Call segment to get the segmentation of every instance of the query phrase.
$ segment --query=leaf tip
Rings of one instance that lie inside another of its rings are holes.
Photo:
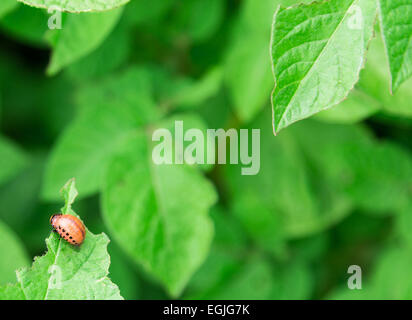
[[[60,70],[58,67],[57,68],[53,62],[50,62],[50,63],[47,68],[45,73],[46,73],[47,76],[51,77],[56,75]]]
[[[72,179],[69,179],[60,191],[60,193],[62,196],[65,202],[65,208],[70,208],[71,204],[73,203],[75,199],[78,195],[78,190],[76,189],[75,182],[75,178],[70,178]]]

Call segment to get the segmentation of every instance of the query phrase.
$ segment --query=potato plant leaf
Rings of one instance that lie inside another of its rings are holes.
[[[4,137],[0,137],[0,184],[5,182],[21,171],[27,163],[27,159],[23,152],[14,144],[10,141]]]
[[[280,1],[278,0],[249,0],[243,1],[240,16],[232,37],[231,43],[227,51],[225,63],[225,81],[230,93],[236,113],[242,121],[250,121],[260,111],[264,104],[269,101],[268,97],[273,86],[273,81],[270,70],[271,61],[267,51],[268,45],[268,40],[270,36],[271,21],[273,13]]]
[[[152,161],[151,148],[151,138],[141,131],[131,134],[130,138],[125,142],[121,152],[114,156],[108,168],[103,189],[102,205],[105,222],[114,237],[117,241],[135,261],[143,265],[145,269],[164,285],[172,296],[178,296],[194,272],[202,264],[208,253],[213,234],[213,226],[208,214],[209,208],[216,202],[216,194],[213,187],[196,168],[185,165],[155,165]]]
[[[0,3],[0,18],[4,16],[17,7],[18,4],[16,0],[2,0]]]
[[[210,0],[206,2],[202,0],[187,0],[184,2],[185,10],[179,10],[177,17],[176,22],[193,41],[200,42],[207,40],[215,33],[223,20],[226,2],[219,0]]]
[[[239,165],[227,166],[227,173],[228,188],[232,198],[231,202],[233,212],[259,247],[278,255],[285,239],[307,236],[320,231],[336,223],[350,213],[351,204],[348,198],[338,193],[327,185],[321,174],[318,174],[315,182],[307,171],[308,166],[303,155],[301,147],[291,131],[286,131],[274,139],[265,113],[249,126],[261,129],[261,141],[260,170],[259,174],[252,176],[243,176],[239,174]]]
[[[248,299],[256,300],[261,299],[272,299],[271,294],[275,285],[276,280],[272,273],[272,267],[264,258],[257,255],[249,257],[249,261],[241,262],[231,256],[227,252],[216,250],[210,257],[200,271],[197,277],[209,275],[211,281],[204,286],[205,290],[199,293],[195,292],[189,295],[186,299],[226,300],[233,299],[237,299],[241,300]],[[231,270],[228,276],[228,270]]]
[[[16,269],[24,266],[29,265],[30,261],[23,245],[20,240],[17,236],[7,225],[0,221],[0,254],[3,258],[0,261],[0,285],[4,285],[13,282],[15,279],[15,271]]]
[[[395,213],[407,203],[410,196],[412,169],[412,160],[407,150],[398,144],[388,141],[380,141],[372,138],[370,131],[360,126],[332,125],[319,123],[314,121],[306,121],[291,128],[291,132],[299,143],[305,156],[311,164],[312,170],[323,174],[328,182],[328,187],[346,195],[356,207],[375,214]],[[306,132],[311,132],[310,136]],[[373,184],[373,188],[369,187]]]
[[[46,47],[47,43],[44,38],[44,34],[48,31],[48,19],[49,17],[47,11],[24,5],[19,5],[13,10],[8,12],[0,21],[1,29],[11,36],[25,43],[39,47],[44,48]]]
[[[16,0],[18,1],[34,7],[49,9],[50,8],[59,8],[63,11],[70,12],[77,12],[104,11],[112,9],[124,5],[131,0]]]
[[[95,193],[99,189],[107,162],[122,140],[130,131],[158,118],[158,112],[154,107],[151,84],[147,80],[147,74],[142,69],[132,69],[120,76],[111,78],[104,82],[84,89],[78,97],[79,113],[74,122],[70,125],[59,139],[50,157],[46,172],[43,190],[43,197],[48,200],[58,200],[57,188],[74,175],[82,197]]]
[[[330,0],[286,8],[280,7],[275,14],[273,22],[271,47],[272,65],[275,84],[272,96],[273,114],[273,125],[275,133],[294,122],[298,121],[337,104],[345,98],[358,80],[359,73],[364,64],[367,45],[372,35],[374,21],[376,14],[376,2],[372,0]]]
[[[388,67],[384,44],[381,36],[378,36],[372,40],[368,48],[367,61],[365,67],[362,71],[360,76],[360,80],[357,85],[358,89],[363,92],[381,105],[382,111],[392,115],[411,118],[412,114],[412,109],[410,106],[410,102],[412,98],[412,78],[410,78],[403,83],[396,91],[393,96],[388,89],[388,83],[390,83],[390,71]],[[372,105],[365,100],[364,104]]]
[[[412,2],[408,0],[379,0],[380,15],[382,34],[385,43],[391,74],[391,87],[392,91],[396,91],[403,82],[409,78],[412,74]]]
[[[85,239],[81,247],[74,247],[59,237],[55,232],[46,239],[47,251],[45,255],[35,258],[32,268],[24,268],[17,271],[17,284],[0,287],[0,299],[48,300],[85,300],[122,299],[118,288],[108,277],[108,271],[110,263],[110,258],[107,252],[108,238],[104,233],[96,235],[87,230]],[[70,207],[77,194],[73,178],[63,188],[61,192],[65,200],[65,205],[62,209],[62,213],[76,215]]]
[[[83,81],[96,78],[99,78],[112,72],[125,62],[130,52],[130,40],[127,33],[126,34],[124,24],[118,24],[115,28],[104,41],[101,46],[89,54],[74,63],[69,65],[64,71],[74,80]]]
[[[206,261],[191,280],[185,293],[184,299],[207,299],[211,300],[218,299],[304,299],[309,297],[313,286],[313,281],[310,272],[305,264],[298,262],[296,258],[286,266],[279,262],[272,266],[264,255],[258,254],[246,246],[243,230],[236,225],[227,211],[214,206],[213,215],[215,224],[216,234],[211,252]]]
[[[349,124],[356,123],[361,121],[367,118],[376,113],[381,109],[381,105],[378,101],[361,90],[355,88],[350,94],[347,99],[343,101],[338,105],[332,108],[325,110],[321,112],[316,115],[316,119],[332,123]]]
[[[212,69],[202,78],[196,81],[187,81],[190,83],[187,83],[171,97],[171,103],[181,109],[188,109],[195,108],[201,105],[203,102],[212,97],[215,96],[221,87],[222,81],[222,70],[218,67]]]
[[[123,11],[123,7],[107,12],[99,12],[75,14],[68,14],[64,22],[62,29],[52,30],[49,36],[52,40],[53,51],[47,71],[48,75],[54,75],[63,68],[85,56],[99,47],[104,40],[114,28]]]
[[[347,286],[341,288],[331,293],[330,299],[345,300],[408,300],[412,299],[412,282],[410,278],[403,276],[409,272],[409,267],[412,262],[412,255],[409,247],[401,244],[399,245],[392,245],[388,246],[379,254],[365,283],[362,284],[362,290],[348,290]]]

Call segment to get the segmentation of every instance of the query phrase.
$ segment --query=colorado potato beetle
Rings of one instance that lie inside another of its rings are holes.
[[[71,215],[65,214],[66,215],[60,214],[55,214],[50,217],[50,222],[55,232],[59,233],[62,238],[71,244],[76,246],[80,246],[83,242],[85,238],[86,231],[83,223],[76,217]]]

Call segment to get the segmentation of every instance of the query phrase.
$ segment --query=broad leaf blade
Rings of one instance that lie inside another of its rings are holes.
[[[247,122],[253,118],[269,100],[268,97],[273,86],[273,81],[270,70],[270,58],[267,51],[268,41],[270,33],[272,15],[277,5],[286,1],[274,0],[248,0],[243,1],[240,16],[232,37],[231,43],[227,50],[225,64],[225,80],[231,96],[236,113],[240,119]]]
[[[267,114],[264,114],[251,124],[251,128],[261,128],[261,139],[260,170],[257,175],[245,176],[241,174],[240,169],[241,165],[233,166],[227,166],[227,177],[228,187],[231,197],[232,210],[256,243],[261,247],[277,255],[282,252],[282,247],[287,239],[306,236],[323,230],[336,223],[350,213],[351,205],[348,199],[328,186],[322,174],[317,175],[313,180],[309,170],[300,146],[295,137],[288,130],[274,140],[271,128],[266,121]]]
[[[275,88],[272,95],[274,129],[275,133],[294,122],[308,117],[314,114],[337,104],[345,98],[358,80],[359,73],[364,64],[367,44],[372,35],[376,9],[376,2],[372,0],[332,0],[287,8],[279,8],[274,18],[272,33],[271,52],[275,82]]]
[[[267,37],[247,31],[241,33],[238,40],[233,43],[227,56],[227,61],[225,67],[226,76],[225,79],[231,94],[235,110],[240,119],[246,122],[249,121],[262,109],[263,105],[269,101],[268,97],[273,86],[273,80],[270,71],[270,59],[267,53],[267,46],[268,44]]]
[[[78,195],[78,191],[75,187],[75,179],[73,178],[67,182],[61,190],[60,192],[65,202],[65,207],[64,205],[63,212],[66,213],[70,213],[71,207],[75,199]]]
[[[185,165],[156,165],[152,162],[150,140],[144,133],[137,133],[130,136],[119,154],[115,157],[108,168],[102,198],[104,219],[109,229],[120,244],[135,261],[143,265],[148,272],[152,274],[163,283],[172,296],[178,296],[194,272],[206,258],[213,235],[213,225],[207,214],[209,209],[216,200],[216,195],[213,187],[196,169]]]
[[[123,7],[112,11],[94,13],[68,14],[67,18],[61,30],[53,30],[53,51],[50,63],[47,70],[48,75],[54,75],[68,65],[78,60],[94,50],[102,43],[115,26],[122,13]]]
[[[381,103],[366,93],[362,90],[358,89],[354,89],[350,94],[348,98],[335,107],[325,110],[321,112],[316,115],[316,119],[332,123],[351,124],[359,122],[371,116],[379,111],[382,107]]]
[[[249,247],[242,231],[229,214],[229,213],[214,207],[213,214],[216,232],[213,248],[206,261],[191,280],[185,293],[184,299],[286,299],[302,299],[309,298],[312,291],[313,281],[309,268],[295,257],[285,265],[279,261],[273,266],[265,256],[256,253]]]
[[[100,11],[104,11],[112,9],[120,6],[125,4],[131,0],[91,0],[87,1],[83,0],[16,0],[28,5],[40,8],[47,8],[45,9],[54,8],[59,8],[63,11],[72,12],[81,12]]]
[[[186,0],[184,3],[184,9],[178,10],[176,24],[195,42],[203,42],[211,38],[215,34],[223,20],[226,2],[219,0],[210,0],[206,2],[202,0]]]
[[[171,98],[171,103],[175,105],[181,109],[190,109],[199,107],[203,103],[212,97],[215,96],[221,87],[222,81],[222,70],[218,67],[212,69],[202,78],[196,81],[188,81],[188,83],[182,86],[182,89],[176,91]],[[167,86],[170,86],[169,82]]]
[[[409,78],[412,74],[412,2],[407,0],[379,0],[380,14],[382,34],[385,43],[391,74],[391,87],[392,91],[396,91],[403,82]]]
[[[362,284],[362,290],[349,290],[346,286],[332,293],[329,299],[348,300],[408,300],[412,299],[412,282],[410,278],[404,276],[409,273],[412,257],[410,247],[402,245],[389,245],[380,253],[375,262],[372,269],[369,273],[366,284]]]
[[[117,69],[120,65],[124,65],[125,61],[128,57],[131,50],[130,46],[131,42],[128,33],[127,33],[123,24],[118,24],[116,27],[105,40],[100,47],[88,55],[67,67],[65,71],[69,75],[71,79],[78,81],[100,78],[111,73]]]
[[[390,83],[390,71],[387,65],[387,59],[383,42],[381,36],[378,36],[372,40],[368,48],[367,61],[365,67],[361,73],[360,80],[357,86],[360,90],[373,99],[380,103],[383,111],[392,115],[404,117],[412,117],[412,109],[410,106],[410,102],[412,99],[412,78],[404,82],[393,95],[392,95],[388,89],[388,83]]]
[[[375,214],[384,214],[397,212],[400,208],[404,206],[410,196],[412,171],[412,159],[409,153],[402,147],[389,141],[381,141],[373,139],[370,132],[365,128],[358,126],[336,125],[324,124],[312,121],[306,121],[293,127],[291,131],[302,147],[303,153],[308,159],[311,164],[311,168],[325,176],[328,182],[328,188],[336,190],[350,198],[356,207]]]
[[[6,138],[0,136],[0,184],[5,182],[16,174],[23,169],[26,164],[27,160],[25,155],[19,148]]]
[[[0,25],[3,30],[12,37],[29,44],[39,47],[46,47],[47,44],[44,38],[44,34],[48,31],[48,23],[47,25],[48,16],[46,11],[23,5],[19,5],[16,9],[10,12],[0,20]]]
[[[0,220],[0,255],[3,259],[0,259],[0,285],[13,282],[15,279],[15,270],[22,267],[29,265],[29,260],[26,252],[23,245],[20,240],[17,236],[8,226],[4,224]]]
[[[74,247],[53,232],[46,241],[48,251],[45,255],[36,258],[31,268],[23,268],[17,272],[17,284],[0,288],[0,299],[50,300],[83,300],[122,299],[118,287],[107,278],[110,262],[110,258],[107,252],[108,238],[105,234],[95,235],[87,230],[85,239],[81,247]],[[74,200],[77,194],[73,180],[71,180],[62,188],[62,194],[65,200],[65,205],[62,209],[62,213],[76,215],[71,208],[71,204]]]
[[[119,290],[107,277],[110,259],[107,253],[107,247],[109,240],[105,234],[95,235],[87,230],[87,238],[79,251],[74,248],[68,243],[53,234],[46,240],[48,251],[45,255],[35,260],[31,269],[25,269],[21,270],[17,273],[18,281],[18,286],[20,286],[26,300],[70,300],[121,299]],[[58,281],[59,273],[61,276],[61,286],[57,285],[53,287],[52,282]]]
[[[18,4],[16,0],[2,0],[0,3],[0,18],[1,18],[16,8]]]
[[[138,69],[132,69],[118,77],[110,78],[106,81],[95,86],[84,89],[79,97],[79,114],[75,121],[70,125],[59,139],[51,155],[46,169],[45,182],[43,188],[43,198],[50,200],[58,199],[57,191],[61,185],[71,177],[75,177],[81,196],[86,196],[94,193],[100,188],[105,168],[111,156],[117,149],[123,138],[132,130],[150,122],[159,117],[158,110],[154,108],[151,83],[147,80],[148,76],[144,70]]]

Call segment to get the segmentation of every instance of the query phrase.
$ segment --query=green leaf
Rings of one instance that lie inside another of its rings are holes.
[[[197,299],[218,300],[237,299],[241,300],[246,299],[270,299],[275,285],[275,278],[272,273],[272,266],[263,258],[257,255],[253,255],[246,261],[242,261],[238,258],[234,257],[229,253],[215,248],[206,262],[195,276],[190,284],[187,295],[184,299]]]
[[[90,54],[68,66],[66,70],[68,74],[72,79],[80,81],[101,77],[112,72],[125,62],[130,52],[130,41],[129,36],[124,27],[120,23],[107,38],[100,47]]]
[[[412,282],[410,278],[404,276],[409,274],[409,267],[412,262],[412,255],[408,247],[399,246],[401,247],[387,248],[379,258],[377,265],[370,281],[370,287],[371,285],[370,293],[368,297],[370,299],[412,299]]]
[[[411,23],[412,19],[412,3],[407,0],[379,0],[381,26],[383,39],[385,43],[391,74],[391,91],[396,91],[400,85],[412,75],[412,27]]]
[[[217,300],[234,299],[266,299],[270,298],[270,294],[274,283],[274,278],[271,272],[271,266],[264,259],[258,258],[252,259],[242,267],[232,280],[222,286],[212,297]]]
[[[242,229],[232,217],[220,207],[213,207],[212,214],[215,224],[215,234],[214,245],[208,258],[204,264],[196,273],[191,280],[185,293],[184,299],[304,299],[310,297],[313,284],[312,277],[307,266],[303,263],[290,261],[286,264],[282,264],[277,261],[275,265],[271,265],[263,256],[255,253],[253,248],[249,247],[246,241]]]
[[[298,300],[311,299],[311,295],[313,290],[314,280],[310,270],[306,264],[294,261],[288,261],[288,263],[281,266],[277,271],[275,275],[275,286],[270,299],[281,300]]]
[[[117,245],[111,245],[109,249],[110,258],[111,258],[110,272],[110,276],[113,282],[117,284],[120,290],[121,295],[128,300],[134,300],[139,299],[140,295],[140,283],[135,267],[128,257],[125,255]]]
[[[404,275],[409,275],[410,266],[412,262],[412,255],[410,251],[410,247],[404,246],[388,246],[379,256],[376,263],[373,267],[373,269],[366,281],[362,283],[362,290],[351,290],[344,288],[332,294],[332,298],[339,299],[386,300],[408,300],[412,299],[412,282],[410,278]]]
[[[241,33],[239,40],[233,43],[227,56],[225,68],[225,80],[230,90],[231,95],[236,113],[242,121],[249,121],[261,110],[265,103],[269,101],[269,97],[270,91],[273,86],[273,81],[270,69],[270,59],[267,53],[267,37],[247,31]]]
[[[296,261],[310,262],[311,263],[315,261],[321,261],[322,257],[326,253],[330,246],[330,233],[319,233],[309,237],[308,237],[295,241],[290,247],[290,251],[292,252],[293,256]]]
[[[18,1],[34,7],[48,9],[52,8],[57,7],[61,9],[61,11],[74,12],[104,11],[112,9],[124,5],[131,0],[106,0],[102,1],[96,0],[87,0],[89,1],[81,0],[16,0]]]
[[[181,109],[189,109],[198,107],[204,102],[208,99],[216,95],[218,91],[221,87],[222,81],[222,71],[219,66],[208,71],[204,77],[197,81],[191,81],[181,89],[176,92],[171,98],[170,103],[176,106]]]
[[[274,138],[269,124],[266,120],[267,114],[264,114],[251,124],[249,128],[257,128],[261,129],[260,148],[260,170],[258,174],[253,176],[241,175],[240,165],[232,166],[227,166],[227,181],[231,198],[230,202],[234,213],[242,223],[244,227],[260,247],[277,255],[282,253],[283,243],[286,239],[300,237],[324,230],[339,221],[350,212],[351,204],[348,198],[329,187],[321,173],[314,173],[306,162],[301,147],[295,137],[290,132],[285,132],[278,137]]]
[[[184,295],[183,299],[268,299],[274,288],[273,276],[271,271],[272,267],[262,256],[251,252],[251,248],[247,244],[247,240],[243,230],[234,218],[220,206],[214,206],[211,213],[215,226],[215,236],[212,249],[206,261],[202,266],[195,274],[189,283]]]
[[[110,259],[107,253],[107,247],[109,240],[105,234],[95,235],[88,231],[87,238],[78,252],[70,245],[53,233],[46,241],[48,252],[43,256],[36,259],[33,265],[30,269],[25,268],[18,271],[17,274],[18,284],[11,286],[14,288],[0,287],[0,299],[48,300],[109,300],[122,299],[118,288],[107,278]],[[61,274],[61,287],[52,285],[53,281],[58,281]]]
[[[307,121],[290,129],[301,145],[304,153],[316,172],[322,173],[328,181],[328,186],[350,198],[352,203],[358,207],[376,214],[394,213],[406,204],[411,193],[412,159],[410,154],[402,147],[388,141],[378,141],[372,138],[369,131],[362,127],[352,126],[322,124],[317,122]]]
[[[2,204],[0,208],[0,217],[9,225],[18,231],[22,231],[18,228],[30,223],[26,220],[33,214],[34,207],[36,206],[38,198],[38,192],[40,188],[43,170],[44,157],[37,159],[31,157],[31,162],[12,179],[0,187],[0,203]]]
[[[273,13],[280,1],[266,0],[254,1],[256,0],[248,0],[242,3],[241,15],[232,36],[232,40],[227,50],[225,62],[225,80],[230,92],[235,110],[240,119],[244,121],[250,121],[261,109],[269,100],[270,91],[273,86],[273,81],[270,69],[270,57],[267,52],[268,42],[270,35],[270,29]]]
[[[23,245],[21,241],[13,231],[6,225],[0,221],[0,256],[2,257],[0,260],[0,285],[13,282],[15,279],[15,270],[22,267],[29,265],[30,261]]]
[[[71,210],[71,206],[78,195],[78,191],[75,187],[75,180],[76,179],[72,178],[64,185],[60,192],[65,202],[65,205],[63,209],[63,212],[67,212]]]
[[[2,0],[0,3],[0,18],[1,18],[6,15],[17,7],[18,4],[16,0]]]
[[[207,40],[216,32],[223,20],[225,5],[225,1],[219,0],[210,0],[206,2],[202,0],[187,0],[178,4],[181,6],[177,12],[178,16],[178,22],[192,40],[196,42],[199,42]]]
[[[210,107],[209,103],[211,99],[215,98],[222,92],[223,78],[222,68],[219,66],[212,67],[208,70],[200,77],[196,79],[190,77],[177,75],[170,72],[165,68],[157,66],[145,66],[150,74],[151,81],[153,82],[155,97],[158,102],[160,108],[169,112],[176,110],[188,110],[198,108],[205,104]]]
[[[102,203],[104,219],[112,235],[127,253],[165,286],[172,296],[178,296],[194,272],[204,261],[209,249],[213,233],[213,225],[207,214],[209,209],[216,202],[216,194],[213,187],[195,168],[185,165],[155,165],[152,161],[150,139],[144,132],[135,132],[124,144],[122,150],[114,157],[107,170],[103,192]]]
[[[274,17],[272,33],[271,53],[273,65],[273,72],[276,84],[272,96],[274,131],[276,132],[292,123],[310,116],[320,111],[336,105],[346,97],[358,80],[360,71],[364,64],[367,45],[372,35],[374,21],[376,13],[376,2],[372,0],[332,0],[285,8],[279,8]]]
[[[367,59],[365,67],[361,72],[359,81],[354,91],[349,94],[348,99],[333,108],[323,111],[316,115],[317,119],[329,122],[338,123],[351,123],[358,122],[374,114],[379,111],[392,115],[407,117],[412,117],[412,110],[410,107],[410,102],[412,98],[412,79],[405,81],[401,87],[399,87],[395,94],[391,95],[388,89],[388,82],[390,82],[390,75],[386,63],[385,51],[382,38],[378,36],[372,40],[369,45]]]
[[[0,184],[5,182],[14,176],[22,170],[26,164],[27,159],[22,150],[21,150],[13,143],[4,137],[0,136]]]
[[[406,246],[412,247],[412,235],[410,231],[412,226],[412,203],[408,202],[404,207],[400,209],[396,217],[395,228],[395,232],[398,237],[402,240],[403,244],[408,245]]]
[[[125,11],[125,16],[128,22],[135,24],[151,24],[156,23],[164,17],[175,3],[173,0],[161,0],[141,1],[132,1],[127,5],[127,9]]]
[[[226,250],[228,250],[233,253],[238,252],[243,252],[243,250],[247,249],[247,238],[244,230],[241,225],[230,213],[225,211],[221,206],[214,206],[211,210],[211,216],[213,219],[215,227],[214,245],[219,248]]]
[[[123,11],[123,7],[112,11],[93,13],[67,14],[67,18],[64,22],[63,28],[59,30],[52,30],[53,38],[53,51],[47,71],[48,75],[54,75],[67,66],[85,56],[99,47],[115,26]]]
[[[378,112],[382,107],[381,103],[372,97],[361,90],[355,88],[350,94],[348,98],[336,106],[326,110],[322,111],[316,115],[315,114],[316,119],[332,123],[351,124],[359,122],[365,119]]]
[[[282,255],[284,248],[284,242],[286,237],[285,224],[281,214],[270,209],[270,206],[267,206],[257,192],[253,191],[253,187],[257,188],[255,183],[251,183],[250,187],[249,187],[242,192],[238,190],[232,191],[234,195],[232,202],[232,209],[234,214],[241,222],[248,233],[260,247],[277,255]],[[238,187],[242,188],[246,186],[247,182],[245,181]],[[304,204],[309,200],[305,198],[300,199]],[[296,190],[300,193],[302,190]],[[296,182],[296,186],[300,185]]]
[[[357,88],[381,104],[382,111],[389,114],[405,117],[412,117],[412,109],[410,106],[410,102],[412,98],[412,79],[406,80],[392,96],[388,89],[388,84],[390,81],[390,73],[388,68],[384,45],[381,37],[377,37],[372,40],[369,46],[365,69],[362,70],[359,83],[358,83]]]
[[[47,13],[46,11],[22,5],[19,6],[0,20],[0,24],[4,32],[26,43],[40,47],[46,47],[46,41],[44,40],[44,36],[49,27],[47,23],[48,19]]]
[[[43,155],[31,156],[29,164],[15,177],[0,187],[0,218],[18,234],[22,237],[29,252],[37,251],[44,246],[44,238],[39,237],[39,234],[43,234],[49,231],[49,225],[45,222],[49,218],[47,212],[49,209],[45,206],[39,205],[39,193],[40,193],[46,157]]]
[[[95,235],[86,229],[86,237],[81,247],[74,247],[60,237],[56,233],[52,233],[46,241],[48,251],[45,255],[36,258],[31,268],[23,268],[17,272],[17,284],[0,287],[0,299],[50,300],[85,300],[122,299],[116,285],[112,283],[107,276],[110,263],[110,258],[107,252],[108,238],[105,234]],[[70,207],[77,194],[73,179],[66,183],[61,192],[66,204],[62,209],[62,214],[78,215]]]
[[[198,116],[194,114],[187,112],[189,113],[176,114],[160,121],[155,124],[155,127],[161,128],[169,130],[172,136],[176,136],[176,129],[179,130],[176,126],[176,122],[180,121],[182,125],[183,132],[186,132],[191,129],[201,130],[203,137],[207,137],[207,133],[208,127],[206,123]],[[207,164],[207,155],[214,151],[214,147],[205,142],[203,146],[204,163],[189,163],[189,165],[196,167],[206,171],[212,169],[215,164]],[[181,157],[185,163],[187,163],[184,152],[191,145],[192,145],[195,139],[191,140],[183,140],[183,148],[179,151]],[[172,150],[174,156],[176,153],[176,144],[172,144]],[[193,151],[191,155],[195,157],[197,153]]]
[[[131,69],[120,76],[111,78],[92,87],[85,88],[79,96],[78,102],[80,107],[78,117],[65,131],[58,141],[51,155],[46,169],[45,180],[42,192],[45,199],[52,200],[58,199],[57,189],[71,177],[75,177],[80,193],[83,197],[97,192],[101,185],[105,168],[112,155],[130,131],[140,127],[158,118],[158,112],[154,107],[151,84],[148,80],[148,75],[143,69]]]

